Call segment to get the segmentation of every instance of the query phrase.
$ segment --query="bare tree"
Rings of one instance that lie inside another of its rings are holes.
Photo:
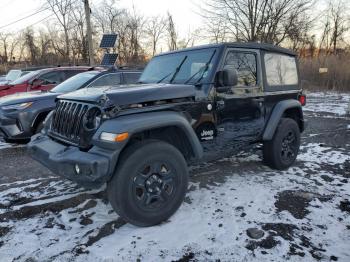
[[[134,63],[138,63],[140,60],[140,53],[141,49],[140,40],[142,37],[144,32],[144,28],[146,20],[144,17],[137,12],[135,7],[134,5],[131,14],[129,14],[129,23],[128,27],[130,31],[130,56],[132,61],[130,62]]]
[[[75,64],[80,62],[78,61],[82,59],[82,62],[87,63],[89,62],[88,55],[88,46],[86,33],[85,22],[85,17],[84,10],[81,8],[76,8],[72,14],[74,27],[72,29],[71,36],[72,42],[71,40],[71,45],[73,61]]]
[[[322,33],[319,42],[319,51],[320,49],[319,55],[323,49],[326,55],[332,53],[336,54],[338,47],[341,42],[345,44],[344,37],[345,39],[345,34],[349,29],[349,23],[347,15],[348,6],[346,4],[343,0],[338,0],[336,1],[329,1],[326,7],[326,9],[321,11],[322,15],[320,21],[321,19],[322,28],[321,26]]]
[[[117,28],[118,20],[121,18],[119,17],[124,15],[126,11],[125,9],[120,9],[116,8],[116,0],[103,0],[94,10],[93,15],[95,19],[97,26],[101,29],[102,33],[115,33],[117,30],[116,26]]]
[[[146,35],[150,38],[152,45],[152,55],[153,57],[156,53],[157,49],[157,45],[159,41],[164,34],[166,29],[166,19],[162,17],[156,16],[149,18],[145,27],[145,29]]]
[[[9,59],[8,54],[9,42],[10,34],[6,34],[4,33],[0,34],[0,40],[2,47],[1,45],[3,52],[2,56],[1,54],[2,60],[1,58],[2,62],[3,63],[7,63]]]
[[[287,41],[287,43],[292,50],[296,51],[314,47],[315,43],[315,35],[310,34],[313,27],[314,20],[309,18],[311,16],[298,16],[297,14],[291,13],[285,25],[285,29]]]
[[[186,37],[181,39],[177,41],[177,48],[181,49],[183,48],[192,47],[195,45],[195,41],[200,38],[201,31],[200,29],[192,30],[189,29]]]
[[[38,55],[37,59],[41,58],[40,59],[40,61],[37,61],[41,64],[48,64],[51,62],[49,61],[48,60],[48,55],[50,48],[51,50],[51,45],[52,41],[49,34],[44,31],[45,30],[40,30],[39,32],[39,36],[37,39],[39,42],[38,53],[40,52],[40,56],[39,54],[36,55]],[[33,40],[28,41],[27,39],[27,43],[29,43]],[[31,46],[32,44],[28,45]],[[28,35],[27,38],[28,40]]]
[[[10,63],[14,62],[16,49],[20,42],[20,38],[19,35],[14,34],[10,33],[0,33],[0,50],[1,62],[4,63]]]
[[[333,48],[333,53],[337,54],[337,49],[339,41],[341,41],[344,35],[348,30],[349,29],[346,14],[347,16],[347,9],[344,2],[342,0],[338,1],[329,1],[330,19],[332,23],[331,44]]]
[[[205,26],[206,30],[204,30],[205,33],[203,37],[206,39],[210,39],[210,42],[219,43],[231,40],[226,20],[220,17],[216,17],[214,18],[209,18],[205,19],[206,23]]]
[[[177,33],[175,27],[175,26],[172,15],[168,12],[167,15],[168,25],[167,23],[168,41],[169,50],[176,50],[177,48]]]
[[[34,33],[33,29],[29,28],[27,28],[24,34],[25,44],[27,48],[30,58],[31,64],[35,64],[37,63],[37,59],[39,55],[39,50],[35,42]]]
[[[304,16],[307,10],[311,7],[313,0],[206,0],[205,7],[202,7],[202,13],[204,17],[227,23],[227,28],[230,34],[238,41],[258,41],[279,44],[287,38],[289,25],[297,21],[301,21],[300,17]]]
[[[70,28],[72,17],[72,13],[75,7],[72,3],[76,3],[75,1],[71,0],[47,0],[47,3],[56,17],[59,23],[62,27],[64,32],[65,40],[65,57],[68,61],[70,52],[69,35]]]

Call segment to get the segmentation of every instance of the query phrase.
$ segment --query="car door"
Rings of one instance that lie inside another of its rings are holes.
[[[222,69],[229,68],[235,70],[237,73],[238,82],[236,86],[229,87],[226,92],[221,93],[217,93],[216,101],[217,129],[217,138],[228,147],[233,147],[237,145],[242,145],[259,140],[264,127],[264,100],[260,69],[261,67],[260,54],[258,50],[227,48],[221,67]]]

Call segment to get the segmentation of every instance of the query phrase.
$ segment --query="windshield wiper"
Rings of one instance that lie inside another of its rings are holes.
[[[186,61],[187,57],[186,55],[179,65],[175,70],[175,71],[168,74],[162,78],[158,81],[157,82],[157,83],[161,83],[163,80],[167,78],[171,75],[173,75],[169,82],[169,83],[173,83],[171,82],[173,81],[180,70],[184,62]]]
[[[188,79],[183,83],[186,84],[189,82],[197,75],[203,70],[202,74],[198,79],[195,84],[198,84],[202,79],[205,73],[209,68],[209,66],[216,52],[216,49],[215,49],[212,54],[210,58],[204,66],[202,67]]]

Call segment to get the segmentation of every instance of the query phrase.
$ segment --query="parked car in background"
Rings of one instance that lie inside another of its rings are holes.
[[[83,88],[132,84],[136,83],[141,75],[141,71],[137,70],[125,70],[111,69],[107,70],[102,68],[99,68],[78,74],[60,84],[48,92],[33,92],[21,93],[0,98],[0,131],[7,142],[26,142],[34,134],[39,132],[42,128],[44,119],[45,119],[49,112],[55,108],[55,98],[59,95],[77,90]]]
[[[48,68],[34,71],[30,72],[6,85],[0,86],[0,97],[21,92],[36,91],[47,91],[71,77],[79,73],[89,70],[92,67],[84,66],[77,66],[73,67],[62,67]]]
[[[12,69],[14,70],[10,70],[3,78],[0,78],[0,86],[7,85],[13,81],[25,75],[31,71],[23,71],[19,69]]]
[[[0,82],[5,80],[6,76],[7,75],[0,75]]]
[[[38,67],[28,67],[20,69],[13,69],[9,71],[8,72],[6,75],[2,76],[0,76],[0,86],[7,85],[11,83],[12,81],[16,80],[21,77],[33,71],[39,70],[41,69],[45,69],[53,67],[54,66],[40,66]]]

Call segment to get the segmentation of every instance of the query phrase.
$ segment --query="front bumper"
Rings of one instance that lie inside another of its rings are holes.
[[[1,134],[2,132],[5,139],[20,140],[30,139],[31,135],[32,135],[31,130],[32,132],[31,128],[24,128],[19,118],[13,118],[6,116],[0,111],[0,132]],[[29,125],[30,120],[28,116],[26,116],[26,119]]]
[[[113,174],[120,151],[116,150],[106,149],[94,146],[87,152],[80,151],[78,147],[72,146],[67,146],[56,142],[47,136],[42,134],[39,134],[32,137],[32,141],[28,145],[28,150],[33,158],[41,163],[54,173],[70,180],[74,181],[83,186],[91,188],[95,188],[99,187],[108,180]]]
[[[3,134],[5,138],[16,138],[20,139],[23,132],[20,126],[17,122],[16,119],[7,118],[3,116],[0,116],[0,129]]]

